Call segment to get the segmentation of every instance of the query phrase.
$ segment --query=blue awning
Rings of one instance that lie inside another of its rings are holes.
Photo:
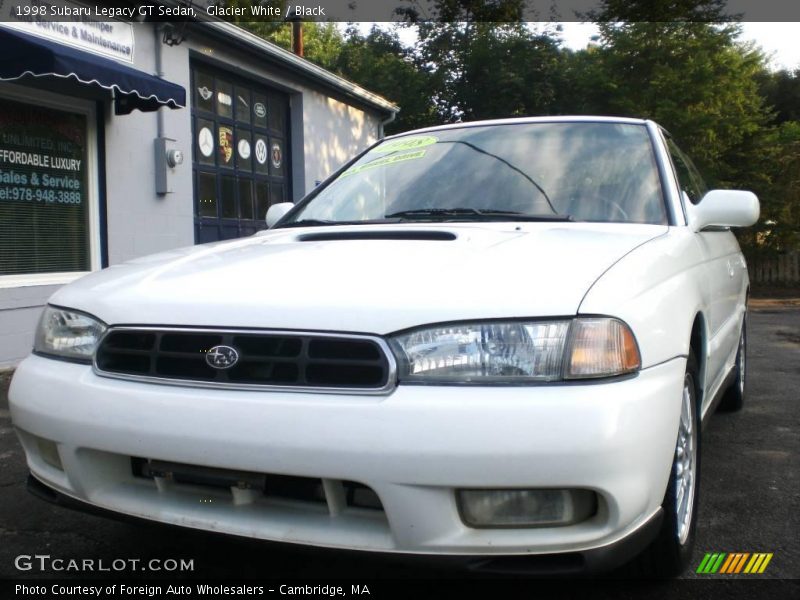
[[[174,109],[185,107],[186,93],[183,87],[109,59],[30,35],[0,27],[0,81],[14,81],[29,77],[71,79],[86,85],[114,91],[116,114],[127,114],[136,109],[146,112],[156,110],[164,105]]]

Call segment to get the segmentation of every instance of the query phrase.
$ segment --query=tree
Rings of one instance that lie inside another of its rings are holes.
[[[260,4],[265,7],[280,8],[280,14],[286,14],[287,7],[290,3],[284,0],[225,0],[225,5],[230,8],[241,8],[246,9],[242,16],[234,16],[227,20],[287,50],[292,50],[292,24],[277,16],[273,18],[263,18],[255,22],[249,9],[254,4]],[[331,69],[334,64],[343,44],[343,37],[336,24],[323,22],[303,21],[304,57],[309,60],[327,69]]]
[[[727,0],[603,0],[600,10],[591,11],[585,15],[595,22],[619,22],[638,23],[642,22],[661,23],[674,22],[718,23],[735,20],[738,15],[730,15],[725,12]]]
[[[776,72],[765,72],[759,79],[760,93],[765,97],[767,105],[771,106],[775,112],[774,122],[778,124],[788,121],[800,121],[800,68],[793,71],[783,69]]]
[[[418,61],[430,69],[436,89],[435,99],[437,110],[443,121],[469,120],[547,114],[555,110],[556,91],[561,78],[560,59],[558,41],[548,35],[535,32],[522,23],[457,22],[441,24],[420,24],[419,29],[420,41],[418,53]]]
[[[772,167],[772,181],[767,195],[761,202],[766,205],[767,213],[766,228],[770,232],[763,239],[767,246],[779,251],[800,250],[800,121],[784,121],[775,132],[777,150]]]
[[[335,23],[321,23],[308,21],[303,23],[304,58],[329,70],[335,70],[336,64],[344,42],[344,37]],[[238,25],[275,44],[287,50],[292,50],[292,28],[291,23],[279,22],[243,22]]]
[[[737,41],[741,28],[723,13],[724,3],[719,0],[659,0],[655,2],[607,0],[594,18],[601,20],[602,51],[599,55],[607,82],[611,113],[650,117],[665,126],[696,161],[712,186],[750,189],[756,192],[761,201],[761,218],[756,227],[738,232],[744,247],[778,250],[797,247],[800,236],[800,124],[793,120],[800,111],[797,96],[796,79],[787,73],[773,75],[768,72],[764,55],[760,50]]]
[[[552,113],[556,108],[555,101],[562,77],[559,47],[560,41],[548,31],[538,32],[521,21],[526,2],[522,0],[499,0],[492,2],[480,0],[437,0],[433,5],[431,19],[421,23],[418,5],[401,11],[409,22],[416,23],[419,39],[416,55],[418,66],[430,73],[434,91],[433,97],[437,112],[443,122]]]
[[[385,128],[388,134],[435,124],[439,122],[431,97],[432,89],[430,74],[416,63],[412,52],[401,43],[397,29],[381,29],[374,26],[365,37],[356,28],[351,26],[347,29],[346,37],[333,68],[339,74],[398,104],[402,108],[396,120]]]

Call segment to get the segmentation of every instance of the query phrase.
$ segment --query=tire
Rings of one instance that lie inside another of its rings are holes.
[[[736,357],[735,368],[735,379],[723,395],[719,405],[719,410],[725,412],[734,412],[742,409],[746,396],[747,372],[747,336],[746,331],[747,315],[746,312],[743,318],[739,344]]]
[[[664,516],[660,530],[653,542],[635,561],[634,572],[642,576],[663,578],[674,577],[682,573],[691,560],[694,544],[699,496],[700,449],[700,431],[697,405],[698,391],[698,374],[694,355],[690,354],[687,364],[681,401],[681,416],[672,467],[662,506]]]

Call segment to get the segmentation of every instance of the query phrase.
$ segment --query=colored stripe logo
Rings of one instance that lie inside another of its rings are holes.
[[[773,553],[737,553],[706,553],[696,571],[699,574],[759,574],[764,573],[773,556]]]

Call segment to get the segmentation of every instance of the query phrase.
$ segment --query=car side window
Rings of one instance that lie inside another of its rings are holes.
[[[678,147],[670,137],[666,138],[668,148],[681,190],[685,193],[693,204],[697,204],[702,198],[708,190],[706,185],[699,172],[690,159]]]

